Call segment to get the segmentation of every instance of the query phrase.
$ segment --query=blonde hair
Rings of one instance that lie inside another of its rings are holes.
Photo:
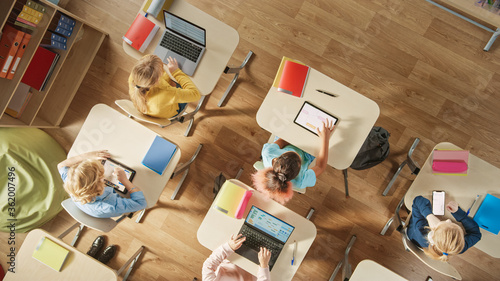
[[[147,114],[147,93],[149,92],[149,88],[153,86],[157,83],[164,72],[162,60],[158,56],[149,54],[151,55],[146,55],[139,60],[132,70],[129,81],[129,94],[132,101],[137,110],[138,110],[144,114]]]
[[[74,197],[74,199],[84,204],[89,203],[95,200],[101,190],[103,184],[101,180],[104,174],[104,168],[100,161],[95,159],[87,159],[69,168],[64,186],[65,191]]]
[[[434,243],[429,243],[429,247],[423,250],[427,255],[434,259],[444,261],[448,261],[450,255],[455,255],[461,253],[465,245],[465,238],[464,233],[460,226],[454,223],[442,223],[431,229],[432,233],[432,242]]]

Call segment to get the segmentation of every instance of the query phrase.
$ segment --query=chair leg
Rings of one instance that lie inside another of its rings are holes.
[[[384,227],[380,233],[381,235],[385,235],[385,233],[386,233],[388,229],[391,225],[394,220],[394,217],[391,217],[387,222]]]
[[[348,173],[347,169],[344,169],[343,172],[344,177],[345,191],[346,198],[349,198],[348,181]]]
[[[129,266],[129,267],[123,279],[121,280],[126,281],[137,261],[145,248],[145,246],[141,246],[127,262],[117,271],[117,275],[119,275],[124,271],[127,266]]]
[[[315,209],[313,208],[311,208],[306,217],[307,220],[311,220],[310,219],[315,211]]]
[[[171,178],[172,178],[183,172],[184,172],[183,176],[180,181],[172,196],[171,195],[171,200],[174,200],[187,175],[189,171],[189,168],[193,161],[195,160],[204,144],[200,144],[197,149],[193,155],[187,163],[183,164],[175,170],[172,174]]]
[[[238,79],[240,70],[243,69],[251,57],[252,57],[253,53],[252,51],[249,51],[241,66],[239,67],[234,68],[226,67],[224,71],[227,74],[234,73],[235,75],[233,79],[220,100],[217,107],[221,107],[228,95],[237,80]]]
[[[386,196],[389,191],[392,187],[392,186],[396,179],[399,175],[404,166],[407,164],[407,160],[404,160],[401,164],[396,172],[389,183],[386,188],[381,195]]]
[[[352,273],[351,267],[348,261],[348,255],[356,239],[356,235],[353,235],[344,253],[344,257],[337,265],[337,266],[329,279],[329,281],[333,281],[342,266],[344,264],[342,280],[348,280],[350,277]]]
[[[61,239],[66,236],[74,229],[78,227],[78,230],[75,235],[70,245],[73,246],[75,245],[79,238],[81,233],[83,230],[85,226],[85,225],[78,222],[74,224],[65,231],[58,236],[59,239]]]

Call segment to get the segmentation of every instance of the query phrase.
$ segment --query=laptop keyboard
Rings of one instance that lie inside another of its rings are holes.
[[[278,256],[282,249],[282,245],[266,237],[257,231],[245,225],[244,224],[240,232],[242,235],[246,237],[244,244],[249,247],[258,252],[260,251],[260,247],[264,247],[271,251],[271,256],[273,261]]]
[[[187,41],[169,32],[165,32],[165,33],[160,44],[162,46],[194,62],[196,62],[199,56],[202,51],[202,48]]]

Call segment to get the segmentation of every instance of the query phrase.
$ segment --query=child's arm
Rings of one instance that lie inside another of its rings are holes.
[[[328,159],[329,141],[331,135],[335,126],[332,121],[327,120],[324,122],[321,130],[318,129],[317,131],[320,138],[320,149],[318,157],[316,159],[316,165],[311,168],[315,173],[317,177],[324,172],[326,168]]]
[[[140,191],[139,187],[136,186],[129,181],[123,169],[116,167],[114,170],[114,174],[116,174],[117,178],[125,187],[130,194],[136,192]]]
[[[278,139],[273,143],[275,143],[281,148],[279,149],[283,149],[286,146],[290,144],[286,141],[280,138]]]
[[[97,159],[101,159],[110,158],[111,156],[107,150],[99,150],[101,151],[97,151],[89,152],[72,157],[65,160],[64,160],[57,165],[58,170],[59,170],[64,167],[70,167],[79,163],[87,159],[91,159],[92,158]]]

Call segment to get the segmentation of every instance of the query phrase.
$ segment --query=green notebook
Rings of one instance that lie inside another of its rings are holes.
[[[35,250],[32,256],[41,262],[57,271],[61,271],[61,269],[70,251],[60,245],[45,237],[42,237]]]

